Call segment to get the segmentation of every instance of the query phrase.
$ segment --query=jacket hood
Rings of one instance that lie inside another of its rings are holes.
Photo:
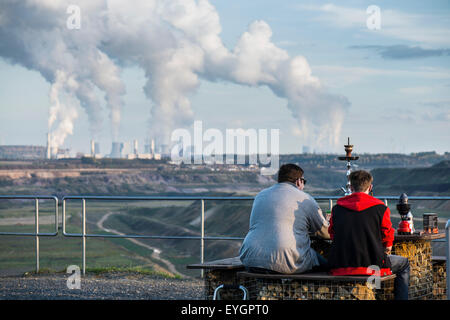
[[[385,204],[380,200],[375,198],[363,192],[357,192],[347,196],[338,199],[337,204],[348,209],[355,211],[362,211],[366,209],[380,204]]]

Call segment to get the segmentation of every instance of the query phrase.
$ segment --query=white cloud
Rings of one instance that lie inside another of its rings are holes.
[[[418,86],[414,87],[406,87],[398,89],[399,92],[403,94],[410,95],[420,95],[429,94],[433,92],[433,88],[432,87],[424,86]]]
[[[450,31],[449,27],[448,16],[417,14],[408,13],[381,7],[381,29],[374,31],[368,29],[366,25],[366,21],[369,16],[366,12],[366,7],[356,8],[346,7],[332,4],[320,5],[299,5],[296,9],[301,10],[317,12],[319,15],[311,19],[340,28],[350,28],[369,33],[374,33],[384,36],[401,40],[405,40],[428,47],[433,48],[445,46],[450,46]]]
[[[392,69],[387,69],[364,67],[355,67],[332,65],[313,65],[312,68],[315,74],[317,74],[327,86],[337,88],[353,84],[367,79],[371,77],[377,77],[381,76],[386,77],[400,77],[437,80],[450,79],[450,70],[441,68],[417,68],[412,70]]]

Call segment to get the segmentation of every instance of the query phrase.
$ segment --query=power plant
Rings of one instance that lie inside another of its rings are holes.
[[[100,158],[131,159],[148,159],[161,160],[163,156],[168,156],[168,146],[166,145],[157,146],[154,139],[146,139],[144,146],[144,153],[139,153],[139,143],[137,139],[125,143],[116,141],[112,142],[110,153],[106,155],[100,154],[100,143],[94,139],[90,140],[89,153],[76,152],[76,156],[71,156],[68,148],[65,149],[52,146],[52,137],[50,133],[47,133],[46,146],[1,146],[1,153],[5,159],[11,159],[15,158],[26,159],[50,159],[79,158],[83,157],[100,159]],[[161,152],[156,152],[157,150]]]
[[[110,158],[122,158],[123,143],[117,142],[112,142],[111,152],[110,154]]]
[[[50,133],[47,133],[47,137],[46,154],[46,159],[58,159],[69,158],[70,156],[70,150],[56,147],[53,147],[51,141],[51,137]]]
[[[121,142],[112,142],[111,152],[109,156],[111,158],[120,158],[131,159],[148,159],[161,160],[162,156],[162,153],[155,153],[155,143],[153,138],[151,142],[144,145],[144,153],[139,153],[139,147],[138,140],[134,139],[132,144],[132,148],[128,148],[129,146],[127,143],[127,148],[125,148],[125,144]],[[124,154],[124,149],[130,149],[128,154]]]

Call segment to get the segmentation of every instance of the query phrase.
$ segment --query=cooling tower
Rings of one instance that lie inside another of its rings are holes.
[[[95,154],[100,154],[100,147],[99,143],[96,142],[94,148]]]
[[[133,142],[133,150],[135,155],[139,154],[138,153],[138,142],[139,141],[135,140]]]
[[[122,156],[123,143],[117,142],[113,142],[110,156],[112,158],[121,158]]]
[[[169,151],[169,146],[166,144],[161,144],[160,147],[160,153],[163,155],[167,155]]]

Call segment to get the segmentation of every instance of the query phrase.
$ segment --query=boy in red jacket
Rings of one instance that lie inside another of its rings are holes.
[[[369,172],[359,170],[351,173],[349,177],[353,193],[338,200],[337,204],[333,207],[328,231],[333,242],[328,259],[331,275],[372,275],[375,271],[368,266],[377,265],[380,269],[380,276],[388,275],[392,273],[397,274],[394,283],[394,289],[395,299],[402,300],[408,300],[409,276],[410,271],[409,262],[407,258],[390,254],[394,238],[394,232],[390,218],[390,209],[381,201],[369,195],[372,190],[372,184],[373,178]]]

